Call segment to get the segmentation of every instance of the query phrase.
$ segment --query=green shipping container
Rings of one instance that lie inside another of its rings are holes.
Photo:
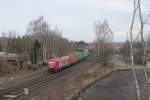
[[[78,60],[81,60],[81,56],[80,52],[76,52],[76,53]]]
[[[85,52],[81,52],[77,51],[76,53],[78,60],[81,60],[85,58],[86,56]]]

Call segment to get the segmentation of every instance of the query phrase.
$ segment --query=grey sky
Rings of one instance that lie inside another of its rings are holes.
[[[62,35],[70,40],[76,40],[93,41],[94,39],[94,22],[99,20],[103,21],[106,17],[108,21],[110,25],[110,26],[115,33],[114,40],[117,41],[124,41],[126,38],[126,32],[128,32],[131,19],[132,9],[132,0],[0,0],[0,32],[6,32],[10,30],[15,30],[21,34],[24,34],[28,25],[31,20],[36,19],[40,16],[44,16],[44,17],[48,22],[51,26],[53,29],[56,25],[63,32]],[[141,0],[144,1],[142,7],[144,8],[144,12],[146,12],[148,8],[148,0]]]

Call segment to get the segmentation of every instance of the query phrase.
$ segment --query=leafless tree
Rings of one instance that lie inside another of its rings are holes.
[[[40,51],[40,55],[39,53],[41,61],[47,61],[48,58],[51,57],[59,56],[60,54],[65,53],[60,51],[62,50],[66,50],[67,48],[64,48],[66,44],[67,46],[69,43],[69,41],[66,42],[66,40],[62,38],[61,34],[61,30],[60,32],[57,27],[54,30],[50,29],[50,26],[43,17],[40,17],[36,20],[31,21],[27,32],[31,35],[32,35],[34,39],[36,39],[40,42],[41,46]],[[64,43],[65,41],[65,45]],[[69,48],[71,47],[67,47]]]
[[[130,64],[131,63],[130,56],[130,43],[128,39],[127,39],[125,43],[123,44],[122,48],[119,49],[120,52],[123,57],[123,59],[126,64]]]
[[[99,62],[103,62],[102,63],[107,65],[110,60],[112,53],[113,50],[110,48],[108,48],[108,45],[110,45],[113,39],[113,33],[109,26],[108,22],[107,21],[106,19],[103,23],[99,22],[95,23],[95,35],[96,33],[95,48],[94,55],[96,56],[96,60]]]
[[[5,53],[7,49],[7,37],[5,32],[2,33],[1,42],[2,49]]]
[[[134,80],[137,92],[137,96],[138,100],[141,100],[140,90],[138,80],[137,82],[137,78],[136,74],[135,69],[134,57],[133,54],[134,56],[133,51],[133,28],[135,20],[135,17],[138,7],[140,10],[139,5],[139,1],[138,4],[136,0],[134,0],[133,13],[132,20],[130,28],[130,51],[131,63],[131,67],[133,72]],[[141,31],[143,31],[142,29]]]

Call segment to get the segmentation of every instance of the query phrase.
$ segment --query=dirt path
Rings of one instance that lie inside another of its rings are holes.
[[[137,100],[136,95],[136,91],[135,86],[133,81],[132,72],[130,71],[117,71],[119,72],[114,72],[109,76],[103,79],[99,80],[93,85],[89,88],[83,93],[82,92],[81,96],[80,100]],[[143,71],[139,71],[139,69],[137,72],[138,80],[140,84],[140,85],[142,100],[148,100],[148,91],[146,87],[146,83],[143,75],[144,75]]]

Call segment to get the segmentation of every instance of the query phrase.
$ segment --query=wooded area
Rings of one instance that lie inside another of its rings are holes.
[[[28,28],[27,27],[27,32],[26,34],[22,36],[18,35],[18,33],[14,31],[11,31],[7,33],[5,32],[3,32],[2,36],[0,39],[1,47],[1,51],[8,52],[6,53],[11,53],[20,54],[26,56],[30,56],[32,63],[35,64],[45,62],[50,58],[58,56],[62,56],[65,55],[73,50],[73,48],[71,44],[68,40],[68,39],[62,37],[61,35],[61,31],[56,27],[55,29],[51,29],[50,26],[44,18],[42,16],[37,19],[30,22]]]

